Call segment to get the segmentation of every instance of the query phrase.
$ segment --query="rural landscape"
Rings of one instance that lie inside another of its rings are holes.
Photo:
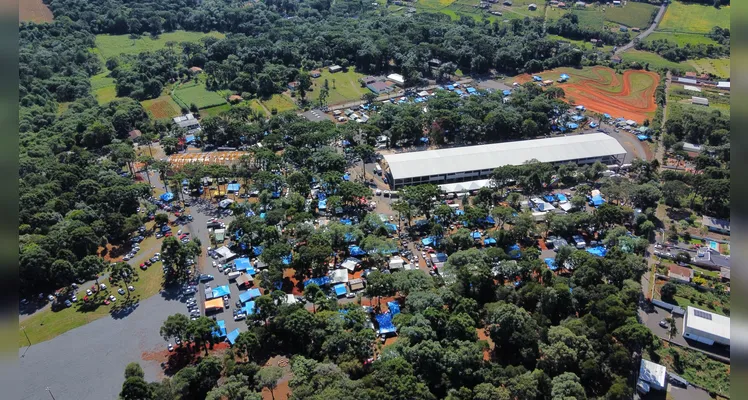
[[[19,230],[20,297],[18,341],[22,399],[54,398],[148,400],[431,399],[635,399],[700,400],[740,398],[731,394],[730,325],[730,0],[612,1],[440,0],[188,2],[32,0],[19,4],[20,103]]]

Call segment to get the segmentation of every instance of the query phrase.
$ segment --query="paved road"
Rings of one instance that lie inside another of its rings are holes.
[[[162,323],[169,315],[185,311],[185,306],[171,294],[165,293],[141,301],[135,310],[125,317],[115,318],[108,316],[63,334],[51,340],[19,349],[19,367],[21,376],[26,377],[21,384],[22,400],[35,400],[49,398],[45,388],[49,387],[57,399],[98,400],[116,398],[124,381],[124,369],[129,362],[140,362],[145,372],[145,379],[149,381],[161,380],[159,361],[144,362],[141,358],[143,352],[163,351],[165,344],[158,331]]]
[[[615,132],[616,127],[612,125],[602,124],[601,127],[608,135],[615,138],[627,152],[624,163],[630,164],[635,158],[640,158],[644,160],[649,160],[648,153],[644,146],[647,146],[642,141],[638,140],[634,134],[620,130],[619,132]]]
[[[634,38],[637,39],[642,40],[655,31],[657,26],[661,20],[666,10],[667,4],[662,4],[651,26],[647,29],[639,34]],[[620,54],[629,49],[634,48],[634,39],[632,41],[623,46],[618,48],[613,54]]]

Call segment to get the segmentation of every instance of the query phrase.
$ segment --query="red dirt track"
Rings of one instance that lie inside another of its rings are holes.
[[[655,102],[654,95],[660,76],[655,72],[639,70],[628,70],[623,73],[622,80],[612,69],[600,66],[591,68],[592,74],[582,75],[569,68],[562,69],[571,77],[570,82],[564,83],[553,83],[564,90],[566,101],[573,100],[575,105],[584,105],[587,110],[599,113],[608,113],[614,118],[622,117],[641,123],[646,119],[652,117],[657,108]],[[638,75],[645,75],[651,77],[653,84],[641,89],[632,90],[632,77]],[[522,83],[533,80],[530,74],[516,77],[516,81]],[[549,74],[558,76],[552,70],[539,74],[544,79],[551,79],[544,76]],[[620,88],[618,92],[614,90]]]

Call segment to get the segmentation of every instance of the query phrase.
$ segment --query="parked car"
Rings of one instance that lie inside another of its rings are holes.
[[[102,283],[101,285],[100,283],[100,289],[102,290],[106,290],[107,286],[106,285]]]
[[[214,279],[214,277],[213,275],[205,274],[201,274],[199,278],[199,279],[201,282],[205,282],[210,281]]]
[[[176,340],[175,341],[176,345],[181,345],[181,341],[178,337],[174,339]]]
[[[66,307],[71,307],[72,304],[70,300],[65,300],[65,302],[64,303]]]
[[[350,298],[349,299],[357,297],[355,296],[357,295],[353,292],[349,292],[346,294],[346,298]]]
[[[170,342],[167,347],[169,352],[173,351],[174,349],[174,347]]]
[[[668,329],[669,327],[669,323],[665,320],[664,319],[659,322],[659,326],[661,326],[663,328]]]
[[[123,288],[119,288],[118,291],[119,294],[121,295],[125,295],[125,290]]]
[[[135,290],[134,286],[130,285],[129,287],[128,285],[128,289],[129,291],[133,291]]]
[[[115,296],[111,295],[110,295],[108,299],[112,302],[116,302],[116,300],[117,300]]]
[[[86,295],[90,296],[94,293],[89,289],[87,289],[86,291]]]

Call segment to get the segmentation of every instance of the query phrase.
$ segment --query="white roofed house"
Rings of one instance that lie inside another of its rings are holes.
[[[688,306],[684,318],[682,330],[682,334],[684,338],[694,340],[708,345],[719,344],[730,347],[730,318],[717,314],[690,306]]]
[[[640,390],[645,393],[649,392],[650,388],[658,390],[664,390],[666,386],[667,371],[665,366],[653,362],[648,360],[642,359],[640,364],[639,379],[637,386]]]
[[[402,86],[404,86],[405,83],[403,75],[399,74],[391,74],[387,76],[387,79],[393,82],[397,85]]]
[[[721,81],[717,83],[717,88],[719,89],[730,90],[730,82],[728,81]]]
[[[181,128],[186,130],[188,134],[193,134],[199,131],[201,127],[198,120],[194,116],[194,115],[190,113],[182,116],[174,117],[173,120],[174,124]]]

